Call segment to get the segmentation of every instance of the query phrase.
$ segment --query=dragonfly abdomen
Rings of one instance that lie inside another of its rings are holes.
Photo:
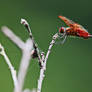
[[[79,37],[88,38],[90,34],[84,30],[78,29],[76,29],[77,34]]]

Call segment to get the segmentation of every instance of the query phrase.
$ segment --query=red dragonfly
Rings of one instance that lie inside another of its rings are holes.
[[[90,35],[90,34],[84,27],[77,23],[76,23],[69,19],[63,16],[57,16],[66,23],[69,27],[62,27],[59,29],[59,33],[63,33],[63,37],[70,35],[71,36],[75,36],[84,38],[88,38],[92,37],[92,35]]]

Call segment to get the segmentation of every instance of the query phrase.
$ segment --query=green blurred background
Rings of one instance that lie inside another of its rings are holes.
[[[28,37],[28,33],[26,32],[24,27],[20,23],[20,18],[24,18],[28,21],[31,26],[32,30],[32,32],[38,45],[41,49],[41,50],[46,52],[52,37],[52,35],[58,31],[57,28],[59,26],[66,26],[63,22],[59,20],[57,16],[61,14],[81,24],[92,34],[92,25],[91,21],[92,17],[92,0],[0,0],[0,28],[4,25],[8,26],[17,35],[25,42]],[[74,38],[68,37],[68,38],[64,45],[56,45],[52,48],[52,52],[49,57],[47,64],[46,76],[44,82],[43,80],[42,92],[92,92],[92,39],[85,40],[85,39]],[[21,57],[22,54],[20,49],[16,46],[0,31],[0,42],[5,48],[6,52],[15,68],[17,71],[19,66]],[[3,57],[1,55],[0,58],[0,92],[13,92],[13,83],[9,69]],[[28,73],[25,82],[24,88],[28,88],[32,89],[37,87],[37,80],[39,76],[39,67],[37,61],[38,60],[32,60],[32,61],[28,70]]]

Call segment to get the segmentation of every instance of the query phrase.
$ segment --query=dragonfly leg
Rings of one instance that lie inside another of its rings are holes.
[[[62,33],[64,34],[59,34],[59,38],[61,39],[65,37],[66,36],[66,32]]]
[[[65,44],[64,43],[66,40],[67,36],[66,34],[64,38],[62,42],[61,40],[61,44]]]
[[[64,43],[66,40],[67,36],[65,36],[62,41],[55,42],[55,44],[64,44]],[[60,40],[61,40],[61,39],[60,38]]]
[[[55,43],[55,44],[64,44],[65,41],[67,37],[66,32],[62,34],[62,36],[60,35],[59,39],[60,41]],[[62,40],[63,39],[63,40]],[[62,40],[62,41],[61,40]]]

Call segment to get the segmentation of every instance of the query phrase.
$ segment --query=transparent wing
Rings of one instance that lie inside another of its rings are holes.
[[[66,23],[69,27],[78,28],[79,28],[87,32],[88,32],[83,26],[77,23],[76,23],[73,21],[63,16],[57,16]]]

